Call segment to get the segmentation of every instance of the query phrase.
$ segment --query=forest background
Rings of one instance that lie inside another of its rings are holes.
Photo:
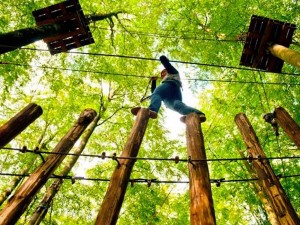
[[[89,25],[96,43],[52,56],[42,40],[17,50],[0,55],[0,124],[4,123],[29,103],[35,102],[43,108],[43,115],[5,147],[20,148],[25,145],[30,149],[37,147],[44,151],[51,151],[86,107],[95,109],[99,116],[97,124],[84,149],[83,154],[101,155],[103,151],[108,155],[120,155],[135,119],[130,112],[131,108],[140,105],[147,107],[149,102],[140,103],[150,77],[158,75],[161,68],[159,56],[165,54],[180,71],[184,82],[184,101],[206,113],[207,120],[202,126],[208,159],[238,158],[246,155],[246,148],[234,122],[235,115],[241,112],[246,114],[253,126],[267,156],[272,157],[298,156],[299,151],[280,129],[278,138],[270,125],[263,120],[263,115],[272,111],[279,106],[284,107],[296,121],[300,123],[299,100],[300,92],[300,70],[285,63],[281,73],[271,73],[250,69],[239,65],[244,43],[242,37],[248,31],[251,15],[257,15],[300,25],[300,3],[296,0],[255,1],[251,0],[182,1],[178,0],[154,1],[150,0],[94,1],[80,0],[84,13],[93,15],[121,12],[116,16]],[[117,224],[189,224],[189,192],[187,163],[158,160],[137,160],[130,179],[156,180],[169,182],[153,183],[149,188],[146,182],[136,183],[128,188]],[[218,186],[211,184],[217,224],[270,224],[267,210],[258,194],[258,190],[253,181],[242,181],[252,178],[244,161],[235,160],[229,161],[209,161],[210,179],[224,179],[231,182],[225,182]],[[108,181],[77,180],[73,183],[66,179],[55,198],[42,224],[93,224],[108,186]],[[185,130],[178,114],[170,112],[163,107],[156,120],[150,120],[138,157],[153,158],[188,158],[185,140]],[[36,25],[31,11],[61,2],[57,0],[21,0],[7,0],[0,3],[0,34]],[[4,192],[15,178],[4,173],[21,174],[26,168],[29,174],[42,163],[41,157],[35,154],[2,149],[0,155],[0,192]],[[280,180],[296,212],[300,214],[299,159],[270,160],[272,167],[277,175],[291,176]],[[116,165],[113,160],[81,156],[68,175],[109,180]],[[50,179],[39,193],[18,223],[27,224],[46,190],[54,180]],[[300,51],[299,34],[297,29],[290,48]],[[55,173],[63,169],[63,164]]]

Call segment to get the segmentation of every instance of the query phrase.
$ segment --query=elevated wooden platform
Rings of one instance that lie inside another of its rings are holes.
[[[272,72],[281,72],[284,62],[280,59],[272,55],[268,50],[268,46],[271,44],[278,44],[287,47],[289,47],[292,41],[292,37],[297,26],[294,24],[282,22],[259,16],[253,15],[251,18],[251,20],[246,39],[241,58],[240,65],[242,65],[250,67],[264,70]]]
[[[60,22],[72,24],[69,31],[58,36],[53,37],[44,39],[48,46],[49,50],[51,54],[56,54],[61,52],[65,52],[69,50],[90,44],[94,42],[93,38],[78,0],[69,0],[44,8],[32,12],[32,13],[36,21],[37,26],[52,24]]]

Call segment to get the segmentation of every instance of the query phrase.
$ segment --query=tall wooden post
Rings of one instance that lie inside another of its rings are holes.
[[[119,162],[114,171],[107,191],[103,201],[96,220],[95,225],[112,225],[116,224],[118,217],[124,198],[125,194],[128,184],[131,172],[134,165],[135,161],[134,159],[120,159]],[[150,116],[151,118],[151,113],[148,109],[142,108],[138,110],[137,116],[132,129],[125,146],[122,152],[121,157],[136,157],[138,153],[148,122]]]
[[[189,163],[190,194],[190,223],[193,225],[199,224],[208,225],[215,225],[216,221],[214,211],[212,195],[208,167],[206,159],[206,154],[204,144],[204,140],[202,131],[200,123],[200,117],[195,113],[191,113],[185,117],[186,128],[187,150],[191,160],[201,160],[199,161],[193,161]]]
[[[244,141],[247,147],[248,152],[250,156],[261,159],[252,161],[253,166],[257,174],[258,178],[261,182],[266,193],[279,220],[282,225],[296,225],[300,224],[300,221],[284,190],[281,185],[279,181],[271,167],[269,162],[266,158],[265,154],[253,129],[253,128],[245,114],[240,113],[235,116],[235,121],[242,135]]]
[[[23,109],[12,118],[3,125],[0,128],[0,148],[3,147],[19,134],[28,126],[33,122],[41,115],[42,115],[43,111],[41,107],[34,103],[30,103]]]
[[[20,217],[27,208],[33,198],[40,189],[47,181],[47,180],[64,159],[66,155],[63,154],[68,153],[88,125],[93,119],[96,115],[95,111],[91,109],[85,109],[81,114],[79,118],[72,128],[69,131],[62,139],[53,150],[52,152],[57,154],[53,154],[47,157],[44,163],[39,166],[23,184],[16,192],[13,197],[9,200],[7,205],[4,207],[0,213],[0,225],[8,225],[15,224]]]
[[[300,148],[300,127],[293,119],[285,109],[281,107],[279,107],[275,109],[275,111],[274,116],[275,120],[284,131],[289,137],[295,143],[299,150]]]

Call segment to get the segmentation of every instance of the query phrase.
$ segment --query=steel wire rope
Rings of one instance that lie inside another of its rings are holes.
[[[117,157],[115,153],[111,156],[105,154],[107,153],[103,152],[103,153],[99,155],[95,154],[84,154],[68,153],[52,152],[48,152],[36,150],[30,150],[25,147],[21,148],[2,147],[1,149],[6,150],[13,151],[17,151],[23,153],[27,153],[25,152],[36,154],[58,155],[88,157],[106,159],[106,158],[115,160],[118,159],[123,159],[142,160],[163,161],[172,161],[176,163],[181,162],[190,162],[188,161],[197,162],[204,162],[225,161],[236,161],[247,160],[251,161],[256,160],[268,160],[289,159],[300,159],[300,155],[298,156],[294,156],[272,157],[263,157],[257,156],[259,157],[227,158],[223,158],[201,159],[197,160],[189,159],[180,159],[179,157],[169,158],[164,158],[142,157],[130,157],[118,156]]]
[[[79,72],[86,73],[91,73],[109,75],[117,76],[132,77],[141,78],[145,78],[149,79],[153,76],[146,76],[138,75],[134,74],[114,73],[103,71],[90,70],[74,69],[57,67],[47,66],[42,66],[32,65],[19,63],[5,62],[1,62],[0,60],[0,65],[10,65],[27,67],[36,68],[47,69],[63,71]],[[214,82],[232,83],[251,84],[256,84],[277,85],[283,85],[300,86],[300,83],[295,83],[267,82],[247,81],[228,80],[214,79],[208,79],[190,78],[186,78],[182,80],[186,80],[191,81]],[[300,74],[287,74],[289,75],[293,75],[297,76],[300,75]]]
[[[142,36],[153,37],[168,38],[173,39],[177,39],[201,41],[210,41],[229,42],[241,42],[241,40],[237,40],[235,36],[232,36],[234,39],[221,39],[217,37],[218,38],[197,38],[198,35],[199,37],[199,33],[195,32],[187,31],[169,30],[165,30],[164,28],[165,33],[147,33],[143,31],[133,30],[127,29],[123,29],[122,32],[127,31],[131,34],[136,34]],[[111,29],[102,27],[98,27],[97,29],[102,30],[111,31]],[[185,34],[194,35],[193,37],[185,36],[183,35]],[[225,36],[230,38],[231,36],[230,35],[227,35]],[[177,35],[170,35],[170,33],[173,33]],[[181,33],[181,36],[177,34]]]
[[[242,90],[245,86],[244,83],[243,85],[239,90],[238,92],[230,102],[225,109],[226,112],[227,107],[229,107],[233,101],[235,101],[241,92]],[[214,128],[212,125],[216,120],[216,117],[218,116],[215,116],[212,121],[207,131],[206,130],[207,135],[206,136],[210,134]],[[219,110],[224,109],[224,107],[222,104],[219,108],[218,113],[217,111],[216,115],[222,115],[219,112]],[[215,152],[208,147],[208,148],[217,159],[217,156]],[[236,172],[230,169],[229,169],[231,173],[235,174],[239,177],[241,176],[238,174],[236,174]],[[224,163],[220,161],[219,163],[223,166],[225,166],[226,162]],[[219,116],[218,121],[222,119]]]
[[[238,67],[226,65],[220,65],[209,63],[192,62],[176,60],[170,60],[170,62],[183,64],[194,65],[212,67],[241,70],[250,71],[256,71],[268,73],[278,74],[285,75],[300,76],[300,74],[294,73],[278,73],[251,68],[242,67]],[[95,53],[79,52],[75,52],[71,51],[73,52],[65,52],[68,54],[72,54],[91,55],[96,56],[113,57],[142,60],[155,61],[159,61],[159,59],[146,57],[133,56],[125,55],[113,54]],[[20,66],[22,65],[27,66],[35,67],[35,66],[27,64],[4,62],[0,62],[0,64],[10,64]],[[27,48],[21,48],[24,49],[31,50],[35,50],[37,49]],[[69,70],[73,71],[70,69],[66,69],[62,68],[61,70]],[[46,67],[45,65],[45,68],[52,68],[50,67]],[[42,51],[48,51],[46,49]],[[81,70],[73,70],[75,71],[79,71]],[[81,71],[83,72],[86,70]],[[2,45],[0,45],[0,46],[4,46]],[[60,68],[55,68],[58,69]]]
[[[265,71],[258,69],[239,67],[224,65],[211,64],[207,63],[192,62],[175,60],[170,60],[170,62],[177,63],[202,66],[214,67],[230,69],[253,71],[263,72],[276,74],[287,75],[296,76],[300,76],[300,74],[294,73],[277,73],[266,71]],[[97,53],[77,52],[67,52],[65,53],[71,54],[75,54],[92,55],[97,56],[114,57],[132,59],[142,60],[155,61],[160,61],[158,60],[160,59],[135,56],[124,55],[112,54]],[[56,67],[44,66],[35,66],[27,64],[24,64],[12,62],[6,62],[0,61],[0,65],[6,65],[8,64],[18,66],[35,67],[40,68],[51,69],[55,69],[65,71],[87,72],[96,73],[100,73],[97,71],[88,70],[70,69]],[[31,50],[35,50],[37,49],[27,48],[21,48],[24,49]],[[104,72],[101,73],[105,73],[109,74],[110,73]],[[134,76],[138,77],[138,74]],[[45,51],[49,51],[47,50],[42,50]],[[4,45],[0,45],[0,47],[2,46]],[[135,75],[131,75],[129,76],[133,76]]]
[[[193,65],[205,66],[212,67],[222,68],[233,69],[251,71],[257,71],[266,72],[270,73],[270,72],[257,69],[241,67],[230,66],[226,65],[221,65],[205,63],[191,62],[174,60],[170,60],[170,62],[177,63]],[[159,61],[159,59],[143,57],[124,55],[110,54],[96,53],[76,52],[68,52],[68,54],[75,54],[92,55],[97,56],[114,57],[130,59],[144,60],[153,61]],[[9,64],[19,66],[20,66],[37,67],[32,65],[26,64],[16,63],[4,62],[0,62],[0,64]],[[300,74],[290,73],[277,73],[275,74],[289,75],[300,76]],[[69,70],[73,71],[70,69],[66,69],[62,68],[61,70]],[[53,67],[44,66],[44,68],[51,68]],[[73,70],[76,71],[80,71],[82,70]],[[60,68],[56,67],[54,68],[58,69]],[[86,70],[81,71],[83,72]]]
[[[135,183],[147,183],[150,188],[151,184],[151,183],[166,184],[187,184],[190,182],[188,181],[182,180],[178,181],[172,180],[159,180],[155,179],[139,178],[130,178],[128,182],[132,184]],[[102,178],[87,177],[79,176],[60,176],[52,174],[49,178],[53,179],[60,178],[58,179],[71,180],[73,184],[76,180],[91,181],[99,181],[108,182],[112,181],[110,179]],[[214,183],[218,186],[222,183],[232,183],[247,182],[251,182],[259,180],[258,178],[253,178],[235,179],[231,179],[220,178],[216,179],[210,179],[210,183]],[[275,176],[279,179],[296,178],[300,177],[300,174],[282,175],[280,174]],[[32,174],[24,174],[10,173],[6,173],[0,172],[0,176],[15,176],[28,177]]]
[[[175,188],[176,187],[172,187],[165,198],[164,198],[163,202],[158,206],[160,206],[160,210],[161,210],[163,206],[164,206],[167,201],[168,200],[169,200],[171,194]],[[156,219],[157,217],[157,210],[155,210],[152,215],[152,220],[149,220],[146,225],[150,225],[152,223],[149,221],[153,221],[155,217]]]
[[[264,85],[262,83],[263,92],[264,90],[264,95],[266,99],[267,104],[269,112],[271,112],[271,109],[269,99]],[[276,132],[273,132],[275,136],[276,140],[277,148],[279,155],[282,156],[282,154],[279,142],[278,135],[276,135]],[[284,175],[286,171],[284,161],[283,163],[283,159],[280,159],[281,163],[282,171]],[[262,81],[262,75],[259,71],[258,73],[261,81]]]

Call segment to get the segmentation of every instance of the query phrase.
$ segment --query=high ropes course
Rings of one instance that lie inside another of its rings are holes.
[[[109,156],[104,152],[99,155],[94,155],[70,152],[75,143],[97,116],[95,110],[87,109],[82,112],[75,123],[51,152],[42,151],[38,148],[31,150],[26,147],[20,148],[9,148],[5,146],[38,118],[43,112],[42,107],[34,103],[31,103],[0,127],[0,151],[18,151],[22,153],[37,154],[43,162],[31,173],[9,173],[1,172],[0,176],[28,177],[14,193],[0,212],[0,225],[7,225],[15,224],[26,210],[34,198],[49,179],[56,179],[55,190],[59,191],[59,187],[63,179],[80,180],[104,181],[109,182],[108,187],[97,216],[95,224],[104,225],[116,224],[122,205],[128,184],[131,183],[146,182],[150,188],[151,183],[188,183],[190,192],[190,223],[194,225],[198,224],[215,225],[216,221],[211,184],[215,184],[219,187],[221,183],[232,182],[246,182],[259,181],[265,194],[268,198],[280,224],[289,225],[299,225],[300,221],[279,180],[284,178],[299,177],[300,174],[276,175],[270,164],[270,160],[277,159],[299,159],[300,156],[267,157],[263,150],[256,134],[246,115],[242,113],[235,115],[235,122],[240,132],[247,149],[248,157],[215,159],[207,159],[204,140],[201,126],[202,122],[199,116],[195,113],[190,113],[180,120],[185,123],[186,128],[187,158],[182,160],[178,157],[170,158],[142,158],[137,156],[150,118],[156,119],[148,108],[140,108],[134,113],[136,117],[127,141],[120,156],[115,155]],[[47,44],[49,51],[52,55],[95,43],[88,25],[95,19],[109,18],[112,14],[105,17],[86,17],[83,12],[78,0],[70,0],[32,12],[38,27],[20,30],[0,35],[0,54],[19,49],[39,51],[45,50],[22,47],[37,40],[44,40]],[[285,74],[281,72],[284,61],[300,69],[300,54],[289,48],[295,29],[296,25],[253,15],[251,19],[242,54],[240,64],[249,68],[191,62],[176,61],[172,62],[240,70],[262,71]],[[95,157],[103,160],[108,158],[116,162],[116,166],[110,179],[77,177],[68,176],[68,172],[61,174],[55,174],[55,170],[59,167],[67,155],[75,158],[84,157]],[[129,178],[136,160],[168,161],[178,163],[186,162],[188,166],[189,176],[189,181],[160,181],[155,179],[141,178]],[[208,163],[216,161],[238,161],[247,160],[254,167],[255,177],[251,179],[227,180],[223,177],[211,179],[209,174]],[[274,127],[279,125],[295,144],[300,149],[300,128],[284,108],[279,107],[265,119]],[[38,68],[76,72],[81,72],[111,74],[107,72],[88,70],[78,70],[47,66],[36,66]],[[86,53],[72,52],[69,54],[88,54],[144,60],[157,60],[151,58],[93,53]],[[9,62],[1,61],[0,65],[11,66],[34,67],[34,66],[18,62]],[[202,81],[259,83],[260,82],[204,79]],[[296,84],[269,82],[261,82],[261,84],[281,85],[300,85]],[[121,74],[112,74],[115,75],[148,78],[144,76]],[[286,74],[296,76],[300,74]]]

